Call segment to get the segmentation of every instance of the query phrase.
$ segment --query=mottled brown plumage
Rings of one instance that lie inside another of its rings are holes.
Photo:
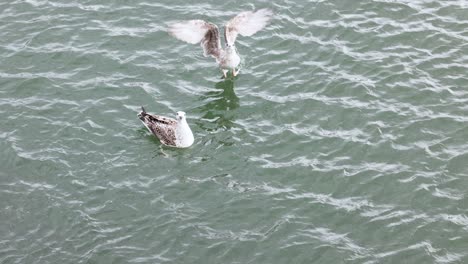
[[[173,119],[155,115],[152,115],[142,111],[140,118],[148,129],[165,145],[175,145],[176,143],[175,129],[174,128],[177,122]]]
[[[185,112],[177,112],[177,120],[170,118],[158,115],[148,114],[142,106],[142,111],[138,115],[139,119],[142,121],[146,128],[160,140],[162,144],[175,147],[189,147],[194,142],[193,135],[185,119]]]
[[[220,40],[218,27],[216,25],[209,23],[207,23],[209,28],[201,42],[201,45],[204,51],[204,56],[206,56],[210,55],[215,58],[218,58],[220,55],[221,49],[222,51]]]

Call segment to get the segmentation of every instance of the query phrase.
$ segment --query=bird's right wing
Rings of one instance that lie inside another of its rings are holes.
[[[218,59],[221,51],[221,47],[218,27],[211,23],[206,22],[202,20],[190,20],[188,21],[184,21],[171,24],[168,29],[168,33],[178,39],[192,44],[200,43],[204,51],[204,55],[206,56],[210,55]]]
[[[145,113],[145,119],[149,121],[148,122],[162,125],[166,125],[173,126],[177,124],[177,121],[171,118],[166,117],[152,114]]]
[[[174,128],[177,123],[178,122],[173,119],[157,115],[153,115],[145,113],[142,120],[155,136],[157,136],[163,144],[175,146],[176,137]]]

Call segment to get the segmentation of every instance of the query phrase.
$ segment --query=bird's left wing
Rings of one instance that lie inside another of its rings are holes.
[[[249,11],[240,13],[229,21],[225,26],[225,39],[227,44],[233,46],[238,34],[245,36],[250,36],[254,34],[266,26],[272,17],[273,13],[270,9],[261,9],[255,12]]]

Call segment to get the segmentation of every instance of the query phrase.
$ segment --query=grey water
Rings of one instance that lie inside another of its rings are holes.
[[[0,263],[468,263],[468,2],[419,0],[309,1],[123,1],[6,0],[0,3]],[[166,23],[182,19],[203,19],[221,26],[239,12],[269,7],[276,13],[269,26],[251,37],[238,37],[237,47],[243,61],[239,77],[222,80],[214,59],[204,57],[200,46],[184,43],[166,34]],[[142,126],[136,115],[141,105],[151,112],[173,117],[176,111],[185,111],[196,140],[189,149],[166,148]]]

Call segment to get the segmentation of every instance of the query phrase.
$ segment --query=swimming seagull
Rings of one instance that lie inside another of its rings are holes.
[[[173,147],[182,148],[186,148],[191,146],[194,141],[194,137],[190,128],[186,121],[185,112],[179,111],[176,115],[176,119],[160,116],[158,115],[148,114],[142,106],[141,111],[138,116],[148,130],[158,138],[162,144]]]
[[[227,22],[224,29],[224,34],[226,45],[226,49],[222,49],[218,27],[211,23],[200,20],[192,20],[179,22],[169,25],[168,32],[176,38],[192,44],[196,44],[200,42],[206,56],[210,55],[215,58],[223,73],[223,77],[226,78],[228,70],[232,68],[233,76],[236,76],[240,70],[234,69],[240,64],[240,59],[235,46],[235,41],[238,34],[245,36],[251,36],[266,26],[273,15],[272,11],[268,9],[261,9],[255,12],[250,11],[242,12]]]

